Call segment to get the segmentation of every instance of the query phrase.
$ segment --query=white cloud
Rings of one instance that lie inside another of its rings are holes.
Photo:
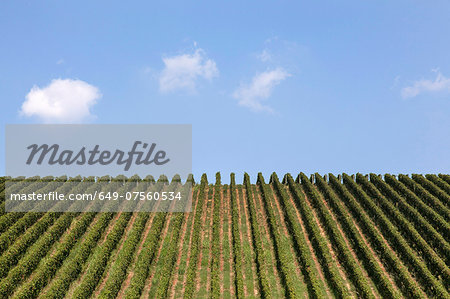
[[[401,90],[401,94],[403,98],[411,98],[416,96],[424,92],[438,92],[445,91],[450,92],[450,79],[441,74],[436,68],[431,71],[438,73],[434,80],[424,79],[413,82],[415,83],[411,86],[405,87]]]
[[[190,91],[195,91],[198,79],[201,78],[211,80],[219,75],[218,69],[214,60],[208,59],[202,49],[198,49],[192,54],[185,54],[163,58],[163,60],[165,67],[161,73],[159,79],[160,92],[168,92],[180,89],[184,89]]]
[[[401,77],[398,75],[394,78],[393,83],[393,84],[390,88],[391,90],[395,88],[399,85],[400,79]]]
[[[57,123],[78,123],[92,116],[89,110],[101,96],[98,88],[80,80],[64,79],[54,79],[48,86],[41,88],[35,85],[26,96],[26,100],[22,105],[20,113],[25,116],[29,117],[36,116],[46,123],[56,122]]]
[[[267,62],[271,60],[272,57],[271,56],[270,52],[266,49],[264,49],[258,56],[257,54],[257,58],[263,62]]]
[[[262,104],[262,100],[269,98],[272,93],[275,86],[285,79],[291,75],[281,68],[277,68],[277,69],[260,73],[254,76],[251,83],[247,85],[242,85],[233,93],[233,97],[239,100],[239,105],[249,108],[254,111],[264,111],[273,112],[272,108],[266,105]]]

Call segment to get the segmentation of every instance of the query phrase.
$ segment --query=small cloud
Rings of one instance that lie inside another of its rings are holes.
[[[92,116],[90,109],[97,101],[101,96],[98,88],[80,80],[64,79],[54,79],[48,86],[41,88],[35,85],[26,96],[26,99],[21,107],[20,114],[29,117],[36,116],[46,123],[56,122],[57,123],[78,123]]]
[[[265,44],[269,44],[273,42],[275,42],[279,40],[279,37],[275,35],[270,36],[272,37],[267,38],[264,42]]]
[[[414,97],[424,92],[450,92],[450,78],[445,77],[438,69],[434,69],[431,71],[437,73],[435,80],[424,79],[420,80],[414,82],[412,86],[404,87],[401,91],[401,96],[405,99]]]
[[[314,60],[314,57],[311,56],[309,48],[292,41],[281,39],[275,36],[265,39],[263,46],[259,51],[252,53],[252,57],[272,68],[278,67],[282,67],[292,73],[298,73],[304,64]]]
[[[400,77],[401,78],[398,74],[394,79],[393,82],[393,84],[390,88],[391,90],[397,87],[400,81]]]
[[[163,58],[163,60],[165,67],[162,71],[159,77],[159,86],[161,92],[169,92],[181,89],[191,91],[195,91],[198,79],[203,78],[210,81],[219,75],[218,69],[214,60],[207,58],[204,51],[202,49],[198,49],[192,54],[185,54]]]
[[[56,65],[60,65],[64,63],[65,63],[64,59],[59,59],[56,63],[58,64]]]
[[[233,93],[233,97],[239,100],[238,105],[246,107],[256,112],[261,111],[273,112],[272,108],[266,105],[262,104],[262,100],[269,98],[271,95],[275,86],[285,79],[291,75],[281,68],[277,68],[277,69],[260,73],[254,76],[251,83],[247,85],[242,85]]]
[[[264,49],[263,52],[257,55],[257,58],[263,62],[267,62],[271,60],[271,56],[270,52],[266,49]]]

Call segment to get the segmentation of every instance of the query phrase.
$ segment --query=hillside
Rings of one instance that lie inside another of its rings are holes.
[[[0,213],[0,298],[97,298],[250,298],[359,297],[366,298],[449,298],[450,278],[450,175],[347,175],[307,176],[302,173],[295,178],[289,174],[279,179],[275,173],[267,179],[260,174],[254,179],[245,174],[243,184],[236,184],[233,173],[229,184],[222,184],[220,174],[209,183],[205,174],[192,190],[192,213],[132,213],[128,212],[78,213],[4,213],[4,178],[1,184],[2,191]],[[115,182],[120,189],[125,182]]]

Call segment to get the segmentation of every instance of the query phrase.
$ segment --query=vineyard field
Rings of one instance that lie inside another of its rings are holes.
[[[5,177],[0,182],[0,298],[450,298],[450,176],[445,174],[409,175],[348,174],[334,175],[305,174],[264,177],[261,173],[252,178],[245,172],[243,182],[237,182],[233,173],[225,179],[218,172],[214,178],[202,175],[190,190],[192,197],[191,212],[19,212],[5,212]],[[113,179],[104,186],[105,190],[139,190],[140,186],[135,180]],[[169,181],[159,178],[162,190],[169,187],[184,190],[179,178]],[[10,187],[16,192],[25,192],[31,185],[17,178]],[[32,178],[32,188],[45,190],[47,178]],[[76,185],[71,187],[83,192],[83,184]],[[66,183],[67,178],[56,178]]]

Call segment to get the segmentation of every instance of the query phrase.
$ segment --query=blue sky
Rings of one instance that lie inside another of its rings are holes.
[[[400,1],[229,1],[154,1],[150,4],[136,1],[126,4],[122,1],[1,1],[0,6],[0,92],[2,125],[20,123],[187,123],[193,124],[193,172],[197,178],[205,171],[211,179],[215,171],[241,174],[246,170],[254,179],[259,171],[269,175],[272,171],[298,173],[329,172],[450,173],[450,2],[442,0],[430,1]],[[0,134],[0,172],[4,174],[4,128]]]

